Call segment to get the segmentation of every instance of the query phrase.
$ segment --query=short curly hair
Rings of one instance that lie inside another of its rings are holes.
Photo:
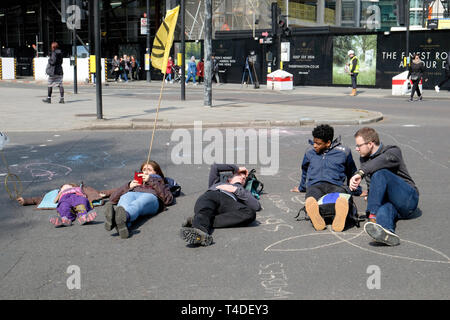
[[[313,129],[312,134],[314,138],[316,138],[320,139],[325,142],[332,141],[333,141],[334,133],[334,128],[326,124],[321,124],[323,125],[319,125]]]

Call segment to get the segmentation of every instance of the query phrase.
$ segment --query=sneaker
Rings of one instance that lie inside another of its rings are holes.
[[[50,104],[51,103],[51,99],[50,98],[47,98],[42,100],[44,103],[49,103]]]
[[[115,215],[116,229],[122,239],[125,239],[129,237],[129,231],[127,225],[127,214],[124,208],[120,206],[117,206],[115,210]]]
[[[409,98],[408,101],[409,102],[413,102],[414,101],[413,98]]]
[[[191,216],[189,217],[182,223],[182,227],[192,227],[192,225],[194,218],[195,217]]]
[[[180,234],[182,239],[183,239],[190,244],[196,245],[207,246],[211,245],[213,243],[213,239],[212,236],[199,229],[191,227],[183,227],[181,230]]]
[[[83,225],[92,221],[97,217],[97,213],[93,210],[92,210],[87,213],[79,216],[77,220],[80,225]]]
[[[395,246],[400,244],[400,238],[394,233],[384,228],[380,225],[372,222],[368,222],[364,225],[364,229],[367,234],[373,238],[376,242],[383,243],[390,246]]]
[[[436,85],[435,88],[435,90],[438,94],[440,91],[440,90],[439,86]]]
[[[65,103],[64,98],[60,98],[59,102],[60,104],[64,104]]]
[[[72,225],[72,221],[69,219],[64,217],[62,218],[59,216],[55,216],[57,215],[50,217],[50,223],[52,223],[56,228],[66,226],[70,226]]]
[[[326,224],[319,211],[319,206],[317,202],[317,200],[312,197],[308,197],[306,200],[305,205],[306,212],[309,217],[310,218],[312,223],[315,230],[320,231],[326,229]]]
[[[345,224],[349,208],[348,200],[342,197],[340,197],[336,200],[335,207],[335,215],[334,219],[332,223],[332,230],[336,232],[342,232],[345,226]]]
[[[418,99],[418,101],[422,101],[423,100],[423,96],[420,96]]]
[[[105,230],[110,231],[114,228],[116,227],[115,217],[115,213],[113,204],[110,202],[108,202],[105,206],[105,212],[104,210],[105,220]]]

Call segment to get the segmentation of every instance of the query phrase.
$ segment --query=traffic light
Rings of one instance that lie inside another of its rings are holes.
[[[406,23],[406,0],[396,0],[396,2],[394,5],[394,9],[393,11],[397,18],[397,21],[400,26],[404,26]]]
[[[287,26],[286,18],[282,16],[280,16],[278,20],[279,29],[280,29],[285,36],[289,36],[291,35],[291,31]]]

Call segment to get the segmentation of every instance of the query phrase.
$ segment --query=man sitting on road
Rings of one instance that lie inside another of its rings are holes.
[[[365,178],[368,187],[367,210],[369,220],[364,227],[365,231],[377,242],[380,242],[391,246],[400,244],[400,239],[395,233],[395,221],[400,218],[406,219],[409,218],[418,206],[419,194],[418,190],[405,165],[400,148],[396,146],[381,144],[377,132],[372,128],[367,127],[358,130],[355,134],[356,149],[360,154],[361,169],[350,179],[350,190],[356,190],[359,186],[363,177]]]
[[[292,192],[306,192],[305,199],[305,206],[306,212],[316,230],[322,230],[326,229],[326,222],[320,214],[318,200],[323,196],[330,193],[350,193],[349,187],[345,183],[346,179],[348,183],[357,170],[352,156],[351,151],[348,147],[342,145],[339,137],[333,140],[334,134],[334,129],[326,124],[315,127],[312,132],[313,141],[309,141],[313,148],[307,150],[304,156],[302,164],[302,177],[299,187],[293,188]],[[332,229],[337,232],[343,231],[349,210],[349,206],[348,199],[341,196],[336,199]],[[361,195],[361,187],[357,187],[352,195]]]
[[[256,212],[262,209],[258,200],[254,197],[250,191],[245,189],[244,185],[249,172],[246,168],[228,164],[213,164],[210,170],[208,190],[197,199],[194,209],[194,216],[188,218],[182,226],[181,233],[181,237],[190,244],[205,246],[211,245],[213,241],[211,234],[212,228],[222,228],[244,226],[249,224],[256,219]],[[222,172],[231,172],[231,175],[223,175]]]

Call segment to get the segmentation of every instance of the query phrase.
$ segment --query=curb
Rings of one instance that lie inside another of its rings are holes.
[[[305,119],[284,121],[284,120],[243,121],[239,122],[234,121],[226,122],[202,122],[202,128],[227,128],[240,127],[261,128],[284,127],[296,127],[313,126],[321,124],[340,125],[361,125],[378,122],[383,120],[383,114],[377,112],[375,116],[365,119],[341,120],[323,120]],[[108,123],[105,122],[101,123],[102,120],[97,120],[100,122],[89,124],[89,125],[74,129],[75,130],[142,130],[153,129],[154,125],[153,123],[149,124],[136,123],[131,121],[129,122],[116,123],[112,122]],[[179,129],[194,129],[194,123],[172,122],[168,122],[166,123],[157,123],[156,129],[166,130]]]

